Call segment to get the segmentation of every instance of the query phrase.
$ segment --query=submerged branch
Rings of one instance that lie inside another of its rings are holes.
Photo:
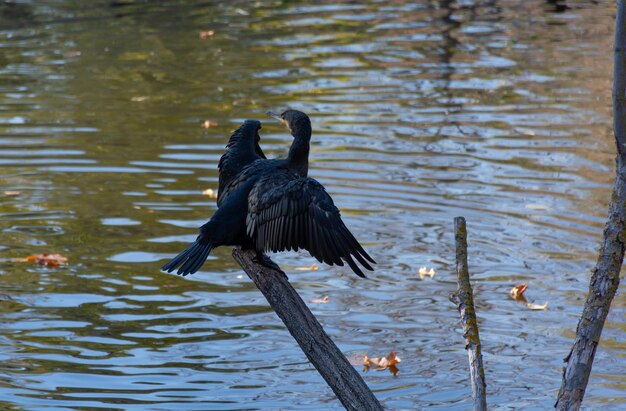
[[[380,411],[384,409],[365,383],[359,374],[325,332],[314,316],[289,282],[284,272],[266,256],[261,264],[256,261],[256,255],[254,251],[235,248],[232,253],[234,257],[265,297],[299,345],[309,360],[323,377],[347,410],[373,410]]]
[[[467,258],[467,238],[466,223],[464,217],[456,217],[454,220],[454,225],[456,249],[456,267],[458,279],[458,291],[451,294],[450,299],[455,303],[460,314],[469,362],[470,370],[470,376],[474,406],[474,410],[478,410],[482,411],[487,409],[486,396],[486,386],[479,334],[473,299],[473,294],[470,282]]]

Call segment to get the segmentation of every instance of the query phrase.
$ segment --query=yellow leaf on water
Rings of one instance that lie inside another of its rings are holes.
[[[319,267],[315,264],[310,265],[312,266],[304,267],[295,267],[294,270],[303,271],[315,271],[319,270]]]
[[[327,296],[322,297],[324,298],[315,298],[310,300],[311,303],[316,303],[327,304],[329,301],[329,297]]]
[[[207,196],[211,198],[217,198],[218,194],[217,191],[214,190],[209,188],[203,191],[202,194]]]
[[[213,127],[218,126],[218,123],[213,121],[208,120],[204,120],[206,121],[202,122],[202,127],[206,129]]]
[[[420,267],[420,268],[418,272],[420,279],[424,279],[427,276],[431,278],[433,278],[436,273],[434,269],[435,268],[430,268],[430,270],[426,267]]]
[[[20,194],[20,192],[18,191],[4,191],[4,195],[9,196],[16,196]]]
[[[535,304],[531,303],[527,303],[527,308],[529,308],[531,310],[546,310],[547,308],[548,303],[547,302],[542,305]]]

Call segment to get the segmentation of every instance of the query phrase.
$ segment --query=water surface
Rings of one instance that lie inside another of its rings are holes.
[[[303,252],[275,256],[305,300],[329,296],[329,303],[309,305],[345,354],[383,355],[394,349],[402,359],[399,375],[372,371],[362,375],[387,409],[467,410],[471,405],[466,358],[456,310],[447,297],[455,287],[453,217],[463,215],[468,221],[470,256],[492,409],[550,409],[561,380],[562,359],[567,355],[583,304],[602,231],[614,173],[610,102],[613,2],[577,2],[575,6],[536,1],[325,2],[97,1],[24,2],[0,5],[0,160],[3,193],[0,199],[3,261],[0,266],[0,408],[10,410],[288,410],[342,409],[339,403],[226,249],[217,249],[198,274],[184,278],[159,272],[159,266],[183,248],[216,206],[202,191],[217,186],[217,162],[230,133],[245,118],[265,119],[264,111],[293,107],[310,113],[314,128],[310,174],[328,188],[350,229],[379,264],[368,280],[359,279],[347,269],[321,265],[317,271],[295,270],[315,262]],[[606,324],[585,403],[589,409],[626,409],[626,300],[621,286]],[[263,147],[271,157],[285,156],[292,139],[285,130],[268,119],[262,129]],[[67,267],[45,268],[8,260],[42,252],[61,253],[70,259]],[[547,311],[532,311],[507,296],[510,287],[528,282],[527,300],[548,306]],[[419,267],[435,268],[435,278],[419,278]],[[203,41],[198,33],[209,30],[215,33]],[[204,129],[206,119],[218,124]]]

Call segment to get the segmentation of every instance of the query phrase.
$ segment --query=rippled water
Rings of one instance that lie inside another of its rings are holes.
[[[584,300],[604,221],[612,182],[614,150],[610,114],[613,2],[578,2],[568,8],[558,1],[358,2],[172,2],[89,1],[1,3],[0,7],[0,131],[2,262],[0,268],[0,408],[8,410],[163,410],[342,409],[259,293],[224,248],[216,250],[198,274],[185,278],[159,272],[160,265],[195,237],[195,230],[215,209],[214,201],[200,192],[217,186],[216,164],[231,131],[245,118],[263,119],[266,109],[299,108],[311,114],[314,128],[311,175],[324,183],[341,209],[347,224],[379,264],[368,280],[359,279],[347,269],[323,266],[317,271],[294,270],[315,262],[309,255],[291,253],[275,256],[305,300],[329,295],[329,303],[309,305],[347,356],[363,352],[373,357],[395,349],[402,359],[399,375],[371,371],[363,377],[388,409],[469,409],[471,401],[466,360],[456,312],[447,295],[455,288],[453,217],[463,214],[468,220],[470,255],[483,342],[490,403],[494,409],[549,409],[560,384],[562,359],[567,354]],[[626,409],[626,300],[621,286],[608,319],[585,402],[589,409]],[[263,146],[270,156],[285,156],[291,139],[285,130],[267,120],[262,130]],[[9,260],[40,252],[58,252],[70,258],[68,267],[44,268]],[[528,301],[548,304],[548,311],[532,311],[507,296],[510,287],[529,282]],[[419,279],[419,266],[435,267],[436,277]],[[214,36],[201,41],[199,31],[214,30]],[[219,124],[205,130],[200,126],[206,119]]]

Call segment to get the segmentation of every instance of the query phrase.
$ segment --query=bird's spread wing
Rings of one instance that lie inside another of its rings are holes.
[[[246,120],[231,136],[227,145],[225,153],[221,157],[218,166],[219,173],[218,206],[221,205],[223,192],[226,187],[237,175],[246,166],[257,160],[266,158],[259,145],[260,137],[258,133],[260,126],[260,122],[255,120]]]
[[[301,178],[289,172],[273,174],[258,182],[248,196],[247,234],[255,243],[258,251],[276,251],[305,249],[321,262],[343,266],[345,261],[358,276],[365,276],[354,260],[355,259],[368,270],[374,270],[368,262],[375,263],[353,236],[342,221],[339,211],[322,185],[311,178]]]

